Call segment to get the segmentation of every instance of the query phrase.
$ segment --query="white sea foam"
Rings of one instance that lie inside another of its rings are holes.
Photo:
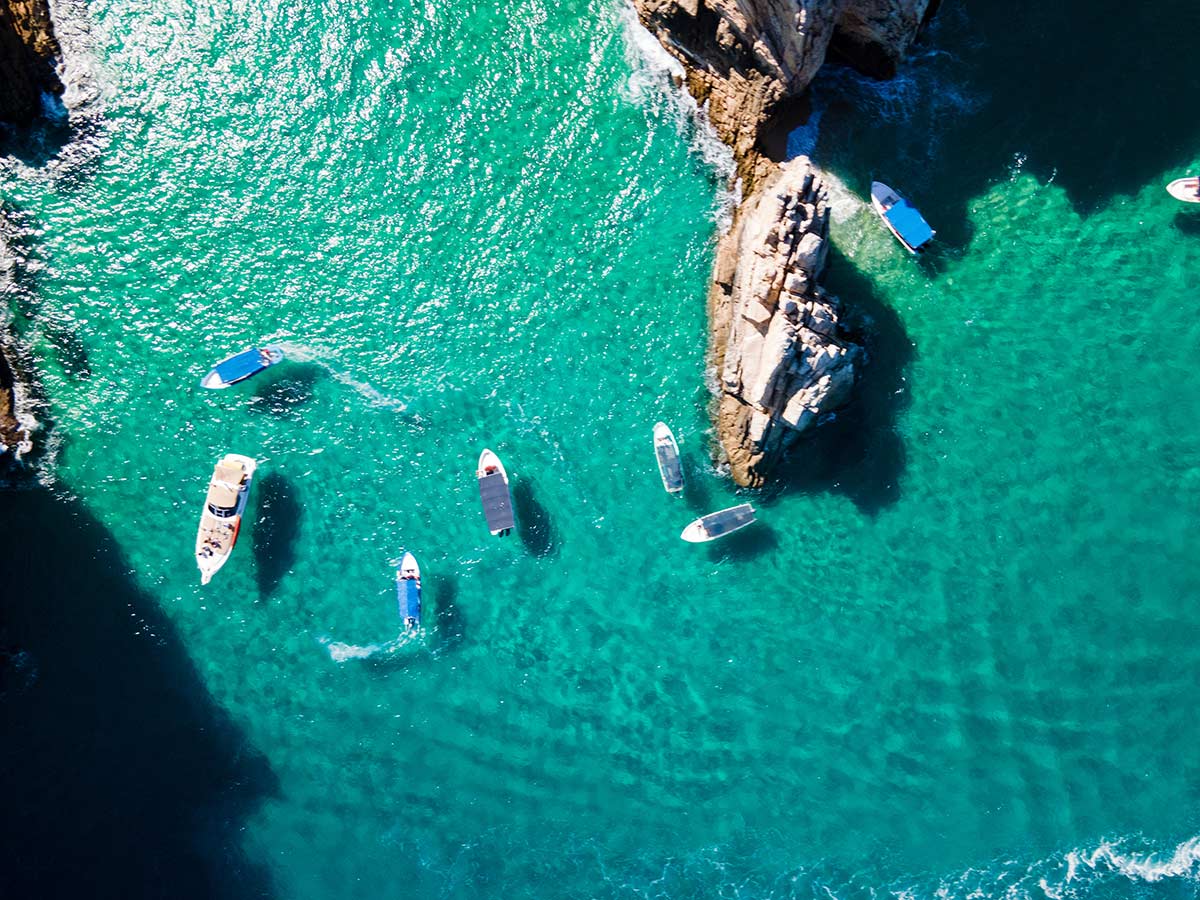
[[[406,632],[389,641],[364,645],[359,645],[336,641],[324,637],[319,640],[327,649],[332,660],[339,663],[355,660],[367,659],[376,656],[393,654],[408,646],[421,640],[424,635],[424,628],[410,632]]]
[[[287,358],[297,362],[308,362],[320,366],[337,382],[355,391],[373,407],[400,412],[407,411],[410,405],[408,401],[387,395],[365,381],[357,379],[341,368],[328,361],[326,355],[321,350],[301,344],[289,342],[277,342],[278,347],[282,348]]]
[[[732,221],[732,215],[741,199],[741,184],[735,177],[736,166],[731,149],[718,137],[705,112],[683,86],[685,69],[640,22],[633,7],[623,3],[619,9],[621,32],[624,40],[626,61],[631,73],[624,86],[626,99],[640,106],[653,116],[666,116],[674,123],[678,132],[687,138],[690,150],[712,169],[716,178],[728,187],[719,196],[714,218],[722,232]]]

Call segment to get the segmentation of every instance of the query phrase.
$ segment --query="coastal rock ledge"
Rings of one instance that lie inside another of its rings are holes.
[[[56,70],[56,61],[61,56],[47,0],[0,0],[0,121],[25,125],[41,115],[43,93],[62,94],[63,87]]]
[[[756,487],[802,432],[849,399],[863,350],[851,341],[841,321],[838,301],[817,284],[826,262],[829,215],[826,191],[809,159],[800,157],[783,164],[741,211],[733,233],[721,245],[712,294],[712,326],[716,353],[721,359],[718,431],[737,484]]]

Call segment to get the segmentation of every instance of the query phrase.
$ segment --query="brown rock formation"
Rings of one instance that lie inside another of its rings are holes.
[[[802,95],[825,60],[831,45],[846,61],[877,77],[889,77],[939,0],[633,0],[640,19],[667,50],[684,64],[688,89],[705,110],[718,135],[732,148],[746,194],[752,193],[756,180],[770,174],[770,162],[782,159],[778,132],[786,132],[803,113]]]
[[[38,116],[42,110],[41,97],[43,92],[61,93],[63,88],[55,69],[55,61],[61,52],[54,32],[47,0],[0,0],[0,120],[21,124],[26,124]]]
[[[21,426],[16,416],[15,377],[12,369],[4,354],[3,348],[0,348],[0,457],[25,445],[28,440],[28,435]]]
[[[717,432],[737,484],[757,486],[796,438],[825,414],[848,400],[864,352],[851,341],[840,323],[838,304],[817,285],[825,265],[828,218],[824,188],[807,158],[781,163],[786,134],[804,111],[804,92],[830,51],[875,77],[890,77],[939,0],[633,0],[641,21],[686,69],[686,84],[720,137],[732,148],[745,198],[728,233],[720,241],[710,293],[711,347],[720,377]]]
[[[822,415],[847,402],[863,351],[850,340],[841,323],[838,300],[826,294],[817,282],[825,266],[829,215],[825,190],[809,160],[801,157],[782,164],[741,209],[731,233],[722,241],[712,293],[712,329],[721,367],[718,431],[737,484],[756,486],[793,441]]]

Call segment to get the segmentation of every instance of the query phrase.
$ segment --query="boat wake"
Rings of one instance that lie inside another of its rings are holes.
[[[416,631],[401,634],[394,639],[386,642],[361,645],[352,644],[321,638],[320,642],[325,646],[333,662],[341,663],[353,660],[361,660],[381,656],[386,656],[396,653],[409,646],[421,642],[424,637],[424,628]]]
[[[297,362],[311,363],[324,369],[334,380],[356,392],[372,407],[399,412],[410,412],[410,402],[386,395],[370,384],[355,378],[339,367],[331,363],[316,349],[305,345],[288,342],[275,342],[284,352],[287,359]]]

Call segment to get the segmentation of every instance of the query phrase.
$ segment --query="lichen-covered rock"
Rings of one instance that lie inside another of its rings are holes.
[[[39,115],[42,109],[42,93],[62,93],[63,87],[54,68],[60,53],[47,0],[0,0],[0,120],[24,125]]]
[[[714,283],[713,330],[727,336],[720,350],[720,392],[717,431],[736,483],[756,487],[791,443],[823,414],[847,403],[864,351],[849,339],[840,321],[838,303],[817,284],[825,266],[829,215],[825,189],[808,159],[801,157],[783,164],[752,199],[745,204],[721,249],[736,261],[725,269],[727,281]]]

